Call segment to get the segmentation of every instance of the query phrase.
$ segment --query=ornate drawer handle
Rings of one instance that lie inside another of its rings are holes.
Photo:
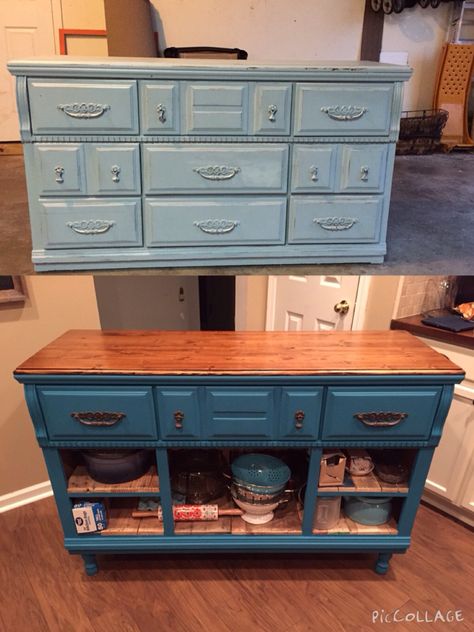
[[[276,105],[272,104],[268,106],[268,120],[272,122],[275,122],[276,120],[276,115],[278,111],[278,107]]]
[[[398,425],[403,420],[408,417],[408,413],[400,412],[382,412],[367,412],[354,414],[354,417],[366,425],[373,427],[386,427]]]
[[[351,228],[358,222],[358,218],[342,217],[328,217],[324,218],[314,218],[313,221],[315,223],[325,230],[332,231],[336,231],[347,230]]]
[[[174,412],[173,416],[175,423],[175,428],[178,429],[182,429],[183,427],[183,421],[185,416],[183,412],[179,410],[178,410]]]
[[[231,167],[223,165],[212,165],[203,167],[195,168],[192,170],[197,173],[202,177],[209,180],[227,180],[232,178],[242,170],[238,167]]]
[[[361,172],[360,180],[366,182],[368,181],[369,173],[369,167],[367,166],[361,166],[360,172]]]
[[[344,106],[327,106],[321,107],[321,111],[327,113],[330,118],[335,120],[342,121],[355,120],[361,118],[368,110],[366,107],[350,105],[346,105]]]
[[[318,171],[319,171],[317,166],[313,165],[309,168],[309,170],[310,176],[312,181],[315,182],[319,180],[319,175]]]
[[[90,411],[83,412],[75,412],[71,413],[71,417],[83,425],[92,426],[111,426],[119,422],[126,417],[126,413],[120,412]]]
[[[297,410],[294,415],[295,423],[295,427],[298,431],[299,430],[303,428],[303,422],[305,418],[305,412],[301,410]]]
[[[55,181],[60,184],[64,183],[64,175],[65,169],[61,166],[57,166],[53,169],[56,175]]]
[[[162,123],[166,123],[166,107],[162,104],[161,103],[156,106],[156,111],[158,116],[158,120]]]
[[[111,106],[106,104],[84,103],[74,103],[70,104],[61,104],[56,107],[67,115],[73,118],[84,118],[88,119],[93,118],[97,118],[104,114],[106,111],[111,109]]]
[[[116,165],[115,165],[111,167],[112,180],[114,183],[118,183],[120,180],[120,174],[121,170],[120,166]]]
[[[228,233],[235,229],[241,222],[235,220],[219,219],[208,219],[206,220],[196,221],[192,223],[202,231],[206,233],[213,234],[219,234]]]
[[[102,220],[98,219],[96,220],[84,220],[72,222],[68,222],[67,225],[69,227],[75,232],[81,234],[99,234],[107,232],[116,222],[112,220]]]

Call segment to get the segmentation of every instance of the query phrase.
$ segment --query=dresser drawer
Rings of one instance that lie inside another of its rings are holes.
[[[291,115],[291,104],[292,88],[291,84],[264,83],[254,85],[253,131],[257,135],[289,135],[290,131]]]
[[[274,390],[270,388],[248,387],[243,388],[231,387],[215,387],[213,388],[205,388],[205,408],[203,432],[206,438],[253,438],[272,439],[274,434]]]
[[[162,82],[140,82],[140,120],[142,133],[151,135],[172,134],[178,134],[180,130],[179,117],[179,83],[170,81],[164,81]]]
[[[308,193],[333,192],[336,186],[336,175],[338,151],[338,145],[323,145],[315,146],[295,145],[293,149],[292,166],[292,174],[291,191],[299,193],[308,192]]]
[[[37,391],[49,438],[55,440],[77,439],[81,440],[153,439],[157,438],[157,430],[155,421],[153,400],[151,388],[143,387],[93,387],[81,388],[54,386],[38,386]]]
[[[142,245],[141,208],[141,199],[121,199],[117,198],[112,200],[97,199],[43,200],[39,201],[43,241],[42,247],[51,249],[60,248],[97,248],[121,246],[129,247]]]
[[[162,439],[200,439],[200,416],[198,394],[198,389],[193,387],[168,387],[166,388],[155,388],[156,407],[159,423],[159,434]]]
[[[181,88],[182,114],[182,122],[181,129],[183,134],[236,134],[240,135],[248,133],[249,105],[249,83],[231,82],[227,83],[211,82],[182,83]]]
[[[66,145],[44,144],[32,144],[35,162],[34,166],[37,171],[39,187],[39,195],[49,196],[80,195],[86,193],[85,153],[83,144],[71,144]]]
[[[323,388],[305,387],[296,387],[292,388],[283,388],[281,393],[280,420],[280,438],[295,440],[300,439],[304,440],[311,439],[317,439],[319,435],[323,394]]]
[[[408,387],[386,388],[382,387],[362,388],[330,387],[328,391],[326,403],[322,438],[327,440],[348,439],[359,439],[379,441],[386,439],[428,439],[440,399],[441,387],[428,387],[424,388]]]
[[[383,197],[372,197],[322,196],[318,197],[308,196],[293,196],[290,202],[289,243],[370,243],[379,241],[383,202]]]
[[[211,244],[215,245],[276,244],[284,243],[286,210],[286,198],[256,198],[240,197],[226,198],[217,196],[197,198],[169,198],[147,199],[145,203],[145,241],[147,246],[190,246]]]
[[[139,144],[114,144],[110,143],[102,145],[86,144],[88,181],[87,189],[88,195],[121,195],[140,194],[141,190]]]
[[[341,146],[341,172],[338,190],[342,192],[370,192],[374,193],[383,192],[386,170],[388,149],[388,145],[365,145],[345,145]]]
[[[288,150],[287,145],[258,146],[244,147],[237,145],[191,145],[182,144],[168,145],[145,145],[143,149],[144,179],[144,186],[146,194],[216,192],[220,193],[275,192],[287,192]]]
[[[390,128],[391,113],[393,96],[393,86],[389,84],[336,84],[297,84],[295,94],[295,112],[294,135],[388,135]]]
[[[28,83],[29,101],[33,134],[71,133],[91,134],[112,133],[133,134],[138,132],[138,119],[136,82],[121,80],[104,82],[99,80],[65,80],[29,79]]]

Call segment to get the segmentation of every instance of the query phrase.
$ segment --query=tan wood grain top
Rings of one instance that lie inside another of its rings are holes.
[[[16,374],[126,374],[149,375],[207,375],[211,374],[246,375],[278,374],[289,375],[375,374],[462,374],[463,370],[406,331],[360,332],[238,332],[95,330],[70,330],[21,364],[16,370]]]

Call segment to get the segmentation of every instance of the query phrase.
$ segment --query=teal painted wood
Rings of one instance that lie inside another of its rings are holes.
[[[131,143],[127,144],[86,144],[87,172],[87,194],[93,196],[109,196],[140,195],[141,191],[140,158],[138,143]]]
[[[361,193],[365,192],[376,193],[383,193],[387,160],[387,146],[381,145],[362,145],[352,146],[345,145],[341,147],[341,176],[340,180],[339,191],[349,193]]]
[[[180,128],[179,87],[178,81],[169,82],[140,82],[140,100],[141,104],[140,113],[140,121],[141,129],[143,134],[180,134]]]
[[[86,180],[86,164],[83,144],[72,143],[68,145],[46,144],[33,145],[36,165],[38,172],[39,195],[46,196],[85,195],[87,191]]]
[[[190,387],[169,387],[154,389],[160,432],[160,438],[165,439],[187,439],[191,438],[200,439],[200,416],[198,396],[198,389]]]
[[[249,87],[247,83],[191,83],[183,82],[181,89],[181,100],[183,104],[181,128],[184,134],[198,135],[203,134],[246,134],[248,130],[249,108]]]
[[[313,532],[313,521],[316,509],[320,466],[322,452],[322,448],[313,448],[310,452],[310,458],[308,468],[308,475],[307,479],[308,483],[306,487],[304,499],[304,507],[302,525],[302,532],[303,536],[312,536]]]
[[[300,440],[317,439],[320,434],[321,411],[324,391],[323,388],[305,387],[300,387],[296,388],[283,388],[281,393],[279,437],[285,439],[295,439]]]
[[[336,182],[338,149],[338,145],[317,146],[294,145],[293,149],[292,166],[292,178],[291,191],[294,193],[323,193],[334,192],[336,189]]]
[[[269,135],[276,134],[289,135],[291,123],[291,108],[292,86],[287,84],[277,84],[273,83],[265,84],[259,83],[254,86],[253,119],[253,133],[259,135]]]
[[[55,501],[65,538],[72,538],[77,537],[77,533],[72,514],[72,507],[73,503],[69,498],[67,491],[67,478],[64,469],[60,452],[56,448],[45,447],[43,450],[43,455],[54,495]]]
[[[157,468],[159,479],[161,502],[163,513],[163,517],[164,537],[170,536],[174,536],[174,521],[172,511],[172,501],[170,477],[169,472],[168,453],[166,448],[158,448],[156,451],[156,456]]]

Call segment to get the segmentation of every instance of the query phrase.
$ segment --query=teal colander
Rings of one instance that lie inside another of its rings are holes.
[[[270,455],[254,453],[240,455],[231,464],[232,475],[241,482],[262,486],[284,486],[291,476],[291,472],[288,466],[280,459]]]

